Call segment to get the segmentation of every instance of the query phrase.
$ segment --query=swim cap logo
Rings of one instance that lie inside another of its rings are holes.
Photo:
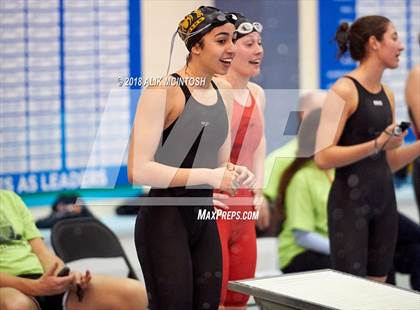
[[[181,20],[180,26],[184,32],[188,32],[187,31],[191,24],[193,19],[192,15],[191,14],[187,16],[186,16],[182,22]]]
[[[202,23],[205,19],[204,13],[199,9],[197,9],[190,14],[185,17],[183,21],[181,21],[180,26],[181,27],[183,32],[186,33],[191,33],[198,25]]]
[[[205,20],[205,17],[204,16],[200,18],[191,25],[188,31],[190,34],[200,23],[201,25],[201,22]]]

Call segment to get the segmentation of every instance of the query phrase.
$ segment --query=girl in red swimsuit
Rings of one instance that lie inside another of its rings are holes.
[[[236,18],[234,38],[236,42],[236,53],[228,73],[223,77],[232,85],[234,98],[231,126],[232,147],[230,161],[234,164],[245,166],[255,174],[257,182],[254,190],[242,188],[237,189],[235,196],[228,199],[225,203],[229,212],[236,213],[234,218],[225,218],[219,217],[217,222],[222,245],[223,269],[221,304],[227,308],[232,307],[245,309],[249,296],[227,290],[227,281],[254,277],[256,262],[256,244],[255,221],[252,217],[252,211],[258,211],[262,200],[263,174],[263,163],[265,155],[265,147],[263,109],[265,98],[263,89],[258,85],[249,81],[253,77],[260,73],[260,64],[263,57],[263,51],[261,40],[262,25],[236,13],[231,13]]]

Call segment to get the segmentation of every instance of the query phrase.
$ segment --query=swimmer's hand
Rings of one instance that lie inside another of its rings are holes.
[[[226,167],[222,167],[216,168],[211,170],[211,173],[209,183],[214,189],[219,189],[220,191],[227,192],[229,195],[234,196],[236,192],[235,181],[238,177],[239,173],[234,170],[234,165],[228,163]]]
[[[396,124],[392,124],[387,127],[376,139],[376,144],[378,149],[383,150],[390,150],[396,148],[397,148],[402,145],[404,141],[404,137],[408,134],[407,130],[402,133],[399,135],[395,135],[393,134],[394,130],[398,125]]]
[[[221,193],[217,191],[214,191],[213,194],[213,204],[215,208],[218,208],[224,210],[229,210],[229,207],[223,202],[226,201],[229,197],[229,195]]]
[[[235,171],[239,174],[236,180],[240,188],[246,188],[251,189],[254,187],[256,180],[255,175],[247,168],[248,167],[235,165]]]

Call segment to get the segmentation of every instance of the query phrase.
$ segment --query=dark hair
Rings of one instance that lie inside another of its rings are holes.
[[[388,18],[377,15],[372,15],[359,18],[350,26],[346,21],[340,24],[336,31],[335,37],[339,50],[336,58],[340,58],[348,49],[353,60],[360,61],[366,56],[366,44],[371,36],[375,36],[377,40],[381,41],[390,21]]]
[[[319,124],[322,109],[318,108],[310,112],[308,116],[302,121],[301,127],[298,138],[298,147],[297,156],[284,172],[281,178],[278,188],[278,194],[276,204],[280,217],[284,220],[286,218],[285,209],[285,200],[287,188],[295,174],[307,163],[313,160],[314,156],[317,129]]]
[[[192,54],[190,50],[188,54],[186,57],[186,70],[188,67],[188,65],[192,58]],[[202,49],[204,46],[204,38],[202,38],[195,44],[198,44]]]
[[[52,206],[53,211],[58,211],[58,205],[63,204],[75,204],[80,197],[77,193],[70,192],[68,193],[64,193],[59,195],[53,203]]]

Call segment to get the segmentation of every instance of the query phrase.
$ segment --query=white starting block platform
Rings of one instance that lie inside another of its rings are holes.
[[[333,270],[326,269],[308,272],[285,274],[277,276],[229,282],[229,289],[238,292],[253,296],[257,304],[264,310],[297,309],[328,309],[387,310],[420,310],[420,294],[413,291],[403,289],[387,284],[380,283]]]

